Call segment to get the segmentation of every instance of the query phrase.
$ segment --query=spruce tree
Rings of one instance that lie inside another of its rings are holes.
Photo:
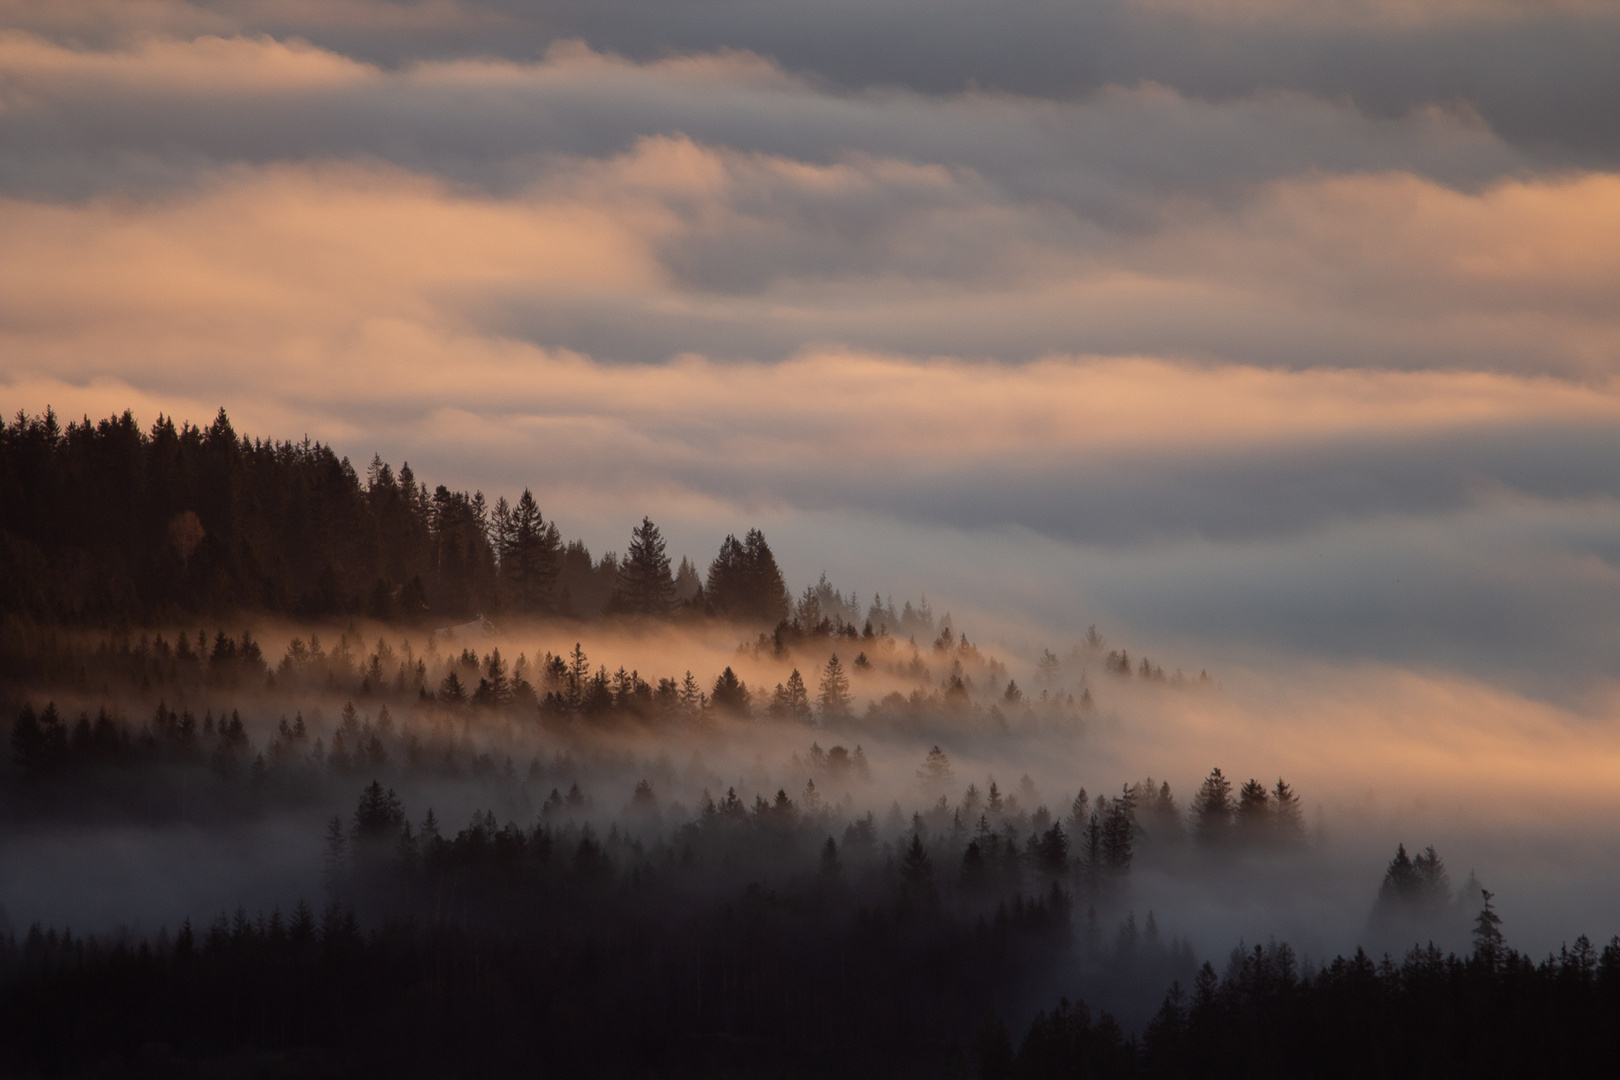
[[[1272,834],[1272,807],[1269,794],[1259,782],[1251,778],[1240,788],[1235,816],[1236,826],[1243,842],[1253,844],[1268,842]]]
[[[1473,933],[1475,959],[1493,971],[1499,966],[1504,950],[1504,940],[1500,928],[1502,919],[1496,914],[1492,903],[1493,895],[1490,891],[1481,889],[1483,904],[1475,922]]]
[[[710,567],[705,590],[706,597],[717,613],[733,619],[774,624],[787,617],[790,606],[784,580],[761,530],[751,529],[741,542],[732,534],[726,537],[716,558]]]
[[[658,617],[665,616],[673,605],[676,587],[664,541],[656,525],[644,516],[642,524],[633,530],[631,543],[618,567],[615,588],[607,606],[611,612]]]
[[[510,589],[514,610],[527,614],[555,611],[554,587],[558,574],[558,555],[561,545],[556,526],[544,521],[531,491],[526,488],[506,522],[501,522],[497,503],[497,529],[505,532],[505,546],[501,551],[501,569]]]
[[[738,717],[749,716],[750,696],[746,686],[736,675],[731,667],[727,666],[717,679],[710,697],[712,704],[719,710]]]
[[[1194,826],[1195,835],[1201,844],[1211,845],[1223,843],[1229,835],[1233,811],[1231,784],[1218,767],[1213,769],[1201,786],[1193,804]]]
[[[824,718],[846,718],[850,713],[849,679],[844,672],[836,654],[833,654],[824,668],[820,684],[820,692],[818,701]]]
[[[13,761],[25,776],[41,770],[45,755],[45,737],[32,706],[24,706],[13,725],[10,740]]]
[[[1284,844],[1296,844],[1304,839],[1304,822],[1299,797],[1281,777],[1271,795],[1274,803],[1273,825],[1277,842]]]

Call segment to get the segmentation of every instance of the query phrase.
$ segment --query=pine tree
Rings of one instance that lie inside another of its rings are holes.
[[[1112,800],[1103,821],[1102,842],[1102,855],[1108,869],[1116,873],[1128,873],[1133,855],[1133,834],[1135,827],[1135,793],[1128,785],[1121,794]]]
[[[1068,839],[1060,822],[1055,822],[1045,832],[1040,835],[1035,846],[1035,851],[1037,864],[1042,871],[1052,877],[1061,877],[1066,873],[1068,866]]]
[[[691,671],[687,670],[682,681],[679,694],[680,707],[683,713],[689,717],[695,717],[701,710],[704,700],[698,683]]]
[[[1504,939],[1500,929],[1501,919],[1495,912],[1492,902],[1494,894],[1487,890],[1481,889],[1483,904],[1475,923],[1473,934],[1475,959],[1493,971],[1499,966],[1504,950]]]
[[[568,703],[574,708],[582,707],[589,679],[589,662],[580,642],[577,642],[569,657],[567,678],[568,684]]]
[[[1090,813],[1090,804],[1086,789],[1082,787],[1073,801],[1066,816],[1069,834],[1078,837],[1083,834]]]
[[[930,788],[943,788],[951,783],[952,773],[949,758],[937,743],[927,754],[922,765],[917,772],[918,779]]]
[[[836,654],[832,654],[823,671],[818,699],[823,717],[829,719],[843,718],[850,715],[849,679],[844,672]]]
[[[527,614],[555,611],[554,587],[558,573],[558,556],[561,544],[555,525],[546,523],[530,490],[526,487],[504,527],[497,516],[497,527],[506,530],[506,546],[501,551],[502,574],[507,579],[515,610]]]
[[[726,537],[716,558],[710,567],[704,595],[717,613],[734,619],[774,624],[787,617],[790,605],[783,578],[762,532],[752,528],[741,542],[732,534]]]
[[[658,617],[667,615],[673,603],[676,591],[665,543],[657,526],[644,516],[642,524],[634,529],[628,550],[618,566],[615,587],[608,604],[609,612]]]
[[[1235,817],[1236,826],[1243,842],[1253,844],[1264,843],[1272,837],[1272,808],[1269,795],[1263,786],[1252,778],[1240,787]]]
[[[838,854],[837,846],[833,837],[829,835],[823,845],[820,860],[820,868],[823,878],[830,880],[836,878],[839,874],[841,869]]]
[[[737,717],[745,717],[749,716],[750,695],[745,684],[738,678],[731,667],[727,666],[716,681],[710,699],[715,708]]]
[[[910,888],[919,889],[931,886],[933,877],[932,862],[919,832],[913,831],[910,841],[901,860],[901,873],[903,883]]]
[[[36,773],[42,769],[45,761],[45,737],[37,716],[31,706],[24,706],[13,725],[10,740],[13,761],[25,775]]]
[[[795,720],[807,720],[812,715],[806,685],[799,671],[795,668],[791,672],[784,689],[784,703],[786,715]]]
[[[507,674],[507,670],[498,648],[494,648],[486,660],[485,671],[480,688],[483,692],[484,703],[501,707],[509,705],[513,702],[513,688]]]
[[[404,814],[400,801],[392,789],[384,790],[378,780],[374,780],[363,790],[354,814],[353,836],[356,840],[364,842],[392,836],[404,822]]]
[[[1214,845],[1225,842],[1229,835],[1233,812],[1231,785],[1218,767],[1213,769],[1201,786],[1193,804],[1194,832],[1200,843]]]
[[[1280,776],[1272,795],[1274,804],[1273,823],[1276,839],[1283,844],[1296,844],[1304,839],[1304,822],[1299,797]]]
[[[467,695],[464,687],[457,673],[452,670],[441,683],[438,693],[439,700],[451,704],[459,704],[466,701]]]
[[[329,894],[335,896],[340,890],[347,865],[347,837],[340,818],[334,815],[327,825],[325,856],[323,862],[323,879]]]

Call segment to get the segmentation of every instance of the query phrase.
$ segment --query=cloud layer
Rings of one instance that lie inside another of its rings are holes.
[[[223,403],[245,430],[329,440],[356,457],[408,458],[423,474],[503,492],[532,484],[567,529],[615,546],[626,523],[655,510],[695,555],[750,521],[773,524],[799,577],[825,566],[881,584],[959,596],[983,613],[1069,631],[1102,616],[1191,648],[1247,648],[1458,667],[1540,692],[1607,679],[1619,552],[1620,146],[1596,103],[1614,99],[1620,23],[1604,3],[1435,2],[1022,5],[807,4],[181,3],[53,5],[13,1],[0,15],[0,399],[7,408],[208,418]]]

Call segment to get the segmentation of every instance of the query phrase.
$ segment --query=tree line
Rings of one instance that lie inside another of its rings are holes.
[[[374,782],[327,832],[328,906],[220,918],[208,927],[92,939],[36,925],[20,938],[0,934],[0,1070],[25,1074],[167,1075],[230,1069],[262,1075],[433,1075],[548,1070],[574,1075],[962,1076],[998,1080],[1086,1076],[1109,1078],[1602,1075],[1620,1014],[1620,938],[1599,949],[1583,936],[1539,962],[1507,946],[1490,894],[1481,890],[1472,951],[1463,956],[1415,946],[1401,962],[1357,952],[1314,966],[1280,943],[1234,949],[1222,972],[1128,917],[1110,942],[1060,882],[975,899],[933,860],[920,831],[889,845],[852,833],[824,840],[819,809],[783,795],[743,805],[733,792],[714,800],[671,841],[648,842],[615,827],[605,835],[561,818],[526,829],[481,813],[452,834],[428,812],[416,826],[394,793]],[[1005,1017],[1027,1013],[1022,988],[1059,978],[1080,993],[1103,972],[1134,971],[1168,989],[1152,1018],[1136,1031],[1070,997],[1044,1009],[1013,1038]],[[657,795],[638,785],[635,812],[656,813]],[[1402,850],[1385,882],[1404,881]],[[739,873],[739,853],[756,861]]]
[[[623,556],[611,551],[595,560],[583,542],[566,540],[526,488],[515,503],[427,484],[405,463],[397,472],[375,455],[363,476],[348,459],[319,442],[268,441],[237,434],[223,408],[210,425],[195,426],[162,415],[144,431],[131,414],[63,424],[53,411],[0,424],[0,610],[44,622],[151,623],[197,612],[257,611],[315,617],[364,615],[387,620],[447,622],[480,614],[668,616],[678,610],[775,625],[793,608],[772,551],[759,529],[726,537],[703,580],[687,559],[674,569],[659,529],[647,518],[634,528]]]

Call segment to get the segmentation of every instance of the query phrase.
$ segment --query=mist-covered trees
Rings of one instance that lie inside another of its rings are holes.
[[[849,679],[836,654],[832,654],[823,669],[820,681],[818,704],[824,718],[833,719],[840,719],[848,716],[851,712],[850,689]]]
[[[1279,777],[1275,788],[1269,791],[1257,780],[1251,778],[1240,786],[1234,799],[1232,783],[1215,767],[1202,783],[1191,807],[1193,835],[1200,844],[1209,847],[1236,845],[1248,847],[1295,846],[1305,840],[1304,824],[1298,797],[1288,783]]]
[[[1450,879],[1443,862],[1432,845],[1428,847],[1414,859],[1409,856],[1403,844],[1400,844],[1386,871],[1379,893],[1379,903],[1398,906],[1411,910],[1432,910],[1448,904],[1451,899]]]
[[[1192,809],[1195,835],[1200,843],[1212,846],[1225,843],[1229,840],[1234,808],[1231,796],[1231,784],[1217,766],[1204,780],[1193,802]]]
[[[746,685],[728,665],[717,678],[710,695],[710,701],[717,710],[734,717],[748,717],[751,707],[751,695]]]

